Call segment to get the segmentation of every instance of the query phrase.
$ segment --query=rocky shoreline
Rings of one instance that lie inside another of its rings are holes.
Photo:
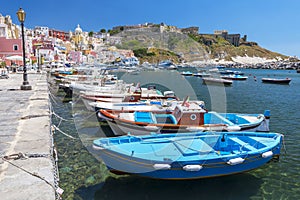
[[[300,70],[300,62],[284,62],[280,61],[280,62],[261,63],[251,64],[243,64],[239,63],[233,64],[226,64],[225,67],[236,68],[256,69],[269,69],[286,70]]]
[[[294,60],[274,60],[269,60],[262,58],[238,57],[240,58],[233,58],[233,61],[226,61],[222,60],[218,61],[214,60],[202,61],[190,63],[187,65],[199,67],[212,66],[223,66],[227,68],[233,68],[244,69],[242,68],[249,69],[268,69],[289,70],[297,70],[298,73],[300,73],[300,62],[298,59]]]

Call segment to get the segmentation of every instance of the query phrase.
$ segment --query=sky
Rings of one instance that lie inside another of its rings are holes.
[[[84,31],[92,31],[96,32],[102,29],[112,29],[114,26],[143,24],[147,22],[154,23],[163,23],[183,28],[194,26],[199,27],[200,33],[212,33],[216,30],[226,30],[230,33],[235,34],[247,35],[247,40],[257,42],[260,46],[269,50],[287,55],[300,57],[300,0],[104,0],[51,0],[47,1],[35,0],[0,0],[0,12],[3,16],[10,15],[15,24],[19,24],[16,13],[21,6],[27,14],[26,16],[25,27],[30,28],[37,26],[45,26],[56,29],[66,31],[75,30],[78,23]]]

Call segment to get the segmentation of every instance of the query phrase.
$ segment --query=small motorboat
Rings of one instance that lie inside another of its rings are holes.
[[[193,73],[190,71],[185,71],[180,73],[182,74],[180,75],[187,76],[193,76]]]
[[[198,77],[210,77],[211,75],[211,74],[204,72],[196,72],[198,73],[194,73],[193,76]]]
[[[203,80],[203,84],[204,84],[221,85],[228,86],[232,85],[233,81],[232,80],[228,80],[221,78],[204,77],[203,77],[202,80]]]
[[[235,80],[246,80],[249,78],[246,76],[235,74],[231,74],[233,75],[227,75],[221,76],[222,79]]]
[[[230,132],[226,133],[222,132],[202,132],[198,133],[174,134],[151,134],[144,136],[135,136],[131,135],[109,138],[101,138],[93,141],[93,147],[96,153],[104,162],[108,169],[112,172],[118,174],[124,173],[137,175],[150,178],[163,179],[171,179],[175,180],[182,179],[197,179],[235,174],[244,172],[258,168],[269,162],[273,158],[279,158],[283,138],[283,134],[275,133],[237,132]]]
[[[262,78],[262,82],[264,83],[268,83],[281,84],[289,84],[291,80],[291,78]]]

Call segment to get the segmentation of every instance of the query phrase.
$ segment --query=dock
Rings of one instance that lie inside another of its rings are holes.
[[[28,73],[28,83],[32,86],[32,90],[25,91],[19,89],[23,82],[23,73],[9,74],[9,79],[0,79],[0,171],[0,195],[3,200],[35,199],[52,200],[57,199],[56,188],[56,172],[55,161],[53,154],[53,138],[51,132],[51,117],[48,92],[47,77],[46,73]]]

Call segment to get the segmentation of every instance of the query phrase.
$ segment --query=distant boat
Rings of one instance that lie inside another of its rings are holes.
[[[233,81],[232,83],[232,80],[228,80],[221,78],[217,78],[203,77],[202,80],[203,80],[203,84],[208,84],[219,85],[223,85],[228,86],[232,85]]]
[[[158,67],[163,69],[174,70],[178,69],[178,67],[169,60],[165,60],[163,61],[158,64]]]
[[[194,73],[193,76],[200,77],[208,77],[212,76],[208,73],[204,72],[196,72],[198,73]]]
[[[181,72],[181,75],[186,76],[192,76],[193,74],[193,73],[189,71],[188,71]]]
[[[290,78],[281,79],[273,78],[262,78],[262,82],[264,83],[268,83],[281,84],[289,84],[291,80]]]
[[[221,76],[221,78],[231,80],[246,80],[249,78],[246,76],[235,74],[231,75],[227,75]]]
[[[102,159],[109,170],[114,173],[119,174],[124,173],[136,175],[149,178],[178,180],[179,179],[197,179],[235,174],[244,172],[258,168],[269,162],[273,158],[279,158],[282,143],[283,135],[276,133],[233,132],[226,133],[222,132],[202,132],[198,133],[170,134],[151,134],[144,136],[134,136],[130,135],[110,138],[101,138],[93,141],[93,147],[96,151],[96,154]]]

